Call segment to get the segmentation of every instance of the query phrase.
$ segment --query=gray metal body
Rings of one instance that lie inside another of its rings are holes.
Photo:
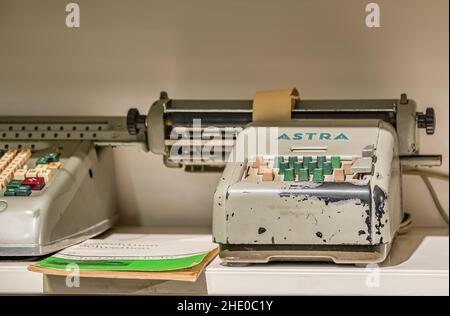
[[[254,263],[275,260],[332,260],[338,263],[351,263],[382,262],[385,258],[403,217],[401,198],[401,177],[397,135],[393,127],[383,121],[373,120],[350,121],[304,120],[285,125],[278,125],[277,140],[280,135],[313,132],[317,134],[324,132],[334,134],[345,133],[350,140],[328,140],[312,139],[279,141],[276,155],[288,155],[299,154],[348,157],[361,156],[364,148],[370,146],[374,147],[372,172],[350,182],[328,182],[322,183],[285,181],[263,182],[243,179],[243,174],[250,156],[245,156],[243,161],[234,161],[227,164],[214,196],[213,229],[214,240],[221,245],[221,259],[226,263]],[[235,149],[245,142],[248,135],[261,127],[250,127],[242,132],[237,140]],[[232,152],[230,158],[236,153]]]
[[[105,147],[96,149],[90,141],[59,142],[51,141],[37,143],[32,157],[28,163],[30,167],[34,165],[36,158],[56,147],[61,148],[61,169],[54,171],[51,179],[41,191],[33,191],[31,195],[26,197],[17,196],[11,197],[0,195],[0,256],[39,256],[54,252],[102,233],[111,227],[117,217],[117,213],[112,149]]]

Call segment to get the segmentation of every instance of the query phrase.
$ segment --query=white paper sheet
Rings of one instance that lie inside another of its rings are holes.
[[[186,257],[209,252],[218,246],[212,242],[210,235],[175,235],[153,234],[128,234],[116,233],[111,235],[104,239],[91,239],[65,249],[55,255],[55,257],[78,260],[108,260],[113,259],[118,260],[122,259],[131,260],[164,259]]]

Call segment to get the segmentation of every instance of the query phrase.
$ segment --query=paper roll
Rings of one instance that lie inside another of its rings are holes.
[[[270,122],[287,121],[291,120],[291,112],[296,100],[299,98],[299,94],[296,88],[289,89],[281,90],[261,91],[257,92],[253,101],[253,122]]]

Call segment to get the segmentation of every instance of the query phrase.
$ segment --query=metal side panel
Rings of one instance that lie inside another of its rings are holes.
[[[70,245],[89,238],[104,231],[110,227],[117,217],[112,149],[104,147],[95,148],[91,142],[61,142],[53,144],[62,147],[62,168],[56,171],[43,190],[34,192],[29,197],[0,197],[7,206],[0,214],[0,256],[22,256],[41,255],[59,250]],[[40,152],[28,162],[33,165]]]
[[[227,236],[226,243],[233,244],[266,245],[274,244],[281,245],[371,245],[369,234],[368,218],[370,218],[370,191],[368,185],[358,185],[350,183],[308,183],[302,182],[293,184],[275,183],[252,185],[240,182],[228,188],[226,200],[226,211],[225,218],[227,229]]]

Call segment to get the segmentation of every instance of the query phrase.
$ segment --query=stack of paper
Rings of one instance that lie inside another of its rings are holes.
[[[188,235],[128,234],[118,233],[111,235],[104,239],[91,239],[66,249],[37,263],[30,265],[28,270],[53,275],[73,275],[75,270],[83,277],[123,278],[130,279],[152,279],[175,280],[196,281],[203,269],[218,253],[217,245],[211,242],[211,235]]]

